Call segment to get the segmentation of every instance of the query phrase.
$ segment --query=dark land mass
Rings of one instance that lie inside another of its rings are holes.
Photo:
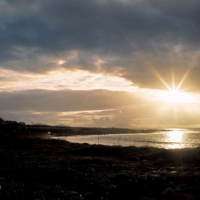
[[[178,149],[170,150],[154,148],[145,148],[110,146],[81,144],[71,143],[59,140],[45,139],[48,130],[56,135],[89,134],[95,134],[104,133],[105,129],[58,128],[56,127],[38,127],[30,126],[25,130],[17,130],[2,128],[0,132],[0,199],[31,199],[44,199],[89,200],[124,200],[131,199],[155,200],[172,199],[191,200],[200,199],[200,148],[192,149]]]
[[[54,135],[61,136],[80,135],[88,135],[93,134],[91,135],[104,134],[113,134],[132,133],[140,133],[142,132],[149,133],[157,131],[157,129],[137,129],[117,128],[99,128],[93,127],[95,128],[87,127],[67,127],[51,126],[45,125],[47,126],[29,125],[27,127],[27,134],[30,135],[34,134],[34,136],[37,135],[43,134],[49,132],[50,132]]]

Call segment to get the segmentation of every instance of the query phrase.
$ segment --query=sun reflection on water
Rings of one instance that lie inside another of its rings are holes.
[[[171,149],[179,148],[183,148],[184,146],[183,142],[183,138],[184,132],[180,129],[174,129],[170,130],[168,133],[167,131],[166,137],[167,135],[166,141],[168,143],[170,144],[167,144],[166,148]]]

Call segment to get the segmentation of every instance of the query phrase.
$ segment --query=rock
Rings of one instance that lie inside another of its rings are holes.
[[[126,181],[130,178],[129,177],[126,173],[118,173],[120,174],[116,174],[114,178],[115,181]]]
[[[107,186],[108,190],[112,190],[116,189],[117,186],[115,185],[109,185]]]
[[[78,192],[74,191],[72,191],[68,193],[67,196],[69,199],[70,200],[84,200],[82,196],[82,194],[81,196]]]
[[[147,177],[147,176],[143,174],[144,175],[139,175],[139,178],[142,179],[146,179]]]
[[[141,197],[141,200],[157,200],[155,198],[143,197]]]
[[[195,176],[196,175],[200,175],[200,171],[194,171]]]
[[[166,170],[162,170],[161,173],[161,175],[167,175],[168,173],[168,171]]]
[[[176,195],[174,194],[176,194],[172,188],[167,188],[167,189],[163,191],[160,195],[163,196],[168,196],[171,197]]]
[[[149,167],[149,171],[153,171],[152,172],[157,170],[157,169],[153,167]]]
[[[158,158],[160,159],[155,160],[155,164],[161,164],[165,161],[164,160],[163,158]]]
[[[74,196],[69,198],[71,199],[68,200],[84,200],[84,199],[80,194],[79,196]]]
[[[177,170],[178,172],[182,172],[186,171],[187,168],[185,167],[178,167]]]
[[[171,188],[175,188],[175,186],[176,186],[174,182],[170,182],[167,186]]]
[[[187,186],[186,184],[180,184],[176,186],[175,191],[180,192],[184,190]]]
[[[119,165],[115,164],[112,164],[111,167],[117,167]]]
[[[167,170],[171,171],[175,171],[175,167],[167,167]]]
[[[137,156],[135,156],[132,158],[136,161],[140,160],[141,159]]]
[[[58,161],[64,161],[66,159],[64,158],[58,158]]]
[[[89,167],[85,170],[89,173],[95,173],[95,170],[91,167]]]
[[[87,198],[90,197],[91,197],[92,193],[90,192],[86,192],[88,193],[84,193],[83,196]]]
[[[126,164],[126,168],[130,169],[134,169],[135,167],[135,165],[129,165],[131,164],[127,165]]]
[[[59,183],[64,183],[67,179],[68,181],[73,179],[74,178],[76,174],[76,170],[70,168],[64,169],[66,168],[59,168],[61,169],[52,170],[47,172],[45,179],[49,182],[58,184]]]
[[[158,174],[152,174],[151,177],[154,178],[160,178],[162,176]]]
[[[173,177],[173,175],[177,175],[177,171],[170,171],[168,174],[168,175],[172,175]]]
[[[71,197],[76,196],[80,196],[78,192],[74,191],[72,191],[68,193],[67,196]]]
[[[197,200],[197,196],[191,193],[185,193],[184,196],[189,200]]]
[[[60,192],[59,190],[56,194],[57,197],[63,197],[64,195],[64,191],[62,189]]]
[[[67,171],[71,173],[76,173],[76,170],[72,168],[66,168]]]

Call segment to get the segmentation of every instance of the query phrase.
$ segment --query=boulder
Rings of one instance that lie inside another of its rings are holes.
[[[176,195],[175,191],[171,188],[168,188],[166,189],[159,195],[167,197],[172,197]]]

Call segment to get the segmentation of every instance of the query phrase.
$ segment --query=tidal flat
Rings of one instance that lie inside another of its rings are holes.
[[[0,136],[0,199],[56,199],[77,200],[82,199],[89,200],[116,199],[122,200],[127,199],[160,200],[165,199],[178,199],[185,200],[200,199],[200,148],[188,149],[167,149],[140,147],[129,147],[111,146],[95,145],[71,143],[59,140],[48,139],[39,134],[37,136],[33,134],[30,136],[25,134],[13,135],[6,133],[1,133]]]

